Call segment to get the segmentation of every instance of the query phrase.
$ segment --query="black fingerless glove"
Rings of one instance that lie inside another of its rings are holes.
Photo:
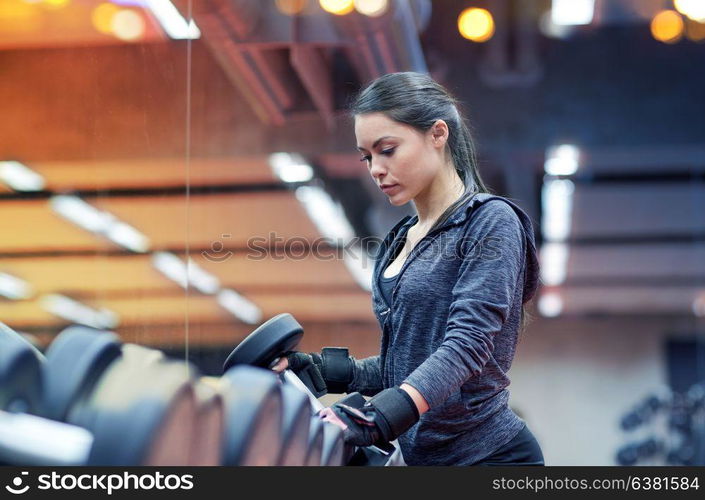
[[[336,393],[345,393],[353,378],[353,370],[354,358],[350,357],[348,348],[330,347],[322,348],[321,354],[313,353],[292,352],[287,355],[287,359],[290,369],[296,373],[318,398],[327,392]]]
[[[344,431],[344,438],[347,443],[359,446],[368,446],[378,443],[384,443],[392,441],[405,432],[419,420],[419,413],[415,403],[409,394],[398,387],[393,387],[382,391],[368,401],[360,409],[339,403],[334,404],[331,408],[347,427]]]

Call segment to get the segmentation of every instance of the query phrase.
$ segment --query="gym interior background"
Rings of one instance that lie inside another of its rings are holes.
[[[388,1],[220,0],[0,0],[0,320],[44,347],[67,325],[81,323],[117,332],[125,341],[158,347],[195,363],[206,373],[216,373],[230,349],[259,323],[281,312],[291,312],[305,328],[304,349],[342,344],[360,358],[378,352],[379,328],[372,313],[368,281],[374,242],[412,208],[390,206],[358,161],[351,122],[344,109],[352,93],[372,78],[392,71],[427,71],[459,96],[476,136],[483,175],[493,191],[516,200],[533,217],[542,260],[542,286],[511,371],[511,403],[540,439],[548,465],[705,464],[705,11],[701,0],[392,0]]]

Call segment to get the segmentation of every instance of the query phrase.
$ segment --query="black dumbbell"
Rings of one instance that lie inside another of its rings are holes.
[[[286,313],[276,316],[265,322],[243,340],[228,356],[224,364],[224,371],[236,365],[251,365],[269,369],[283,356],[290,351],[295,350],[303,336],[303,328],[290,314]],[[332,424],[325,423],[322,428],[323,442],[321,456],[323,465],[340,465],[355,454],[355,448],[343,444],[342,433]],[[358,464],[368,463],[373,464],[384,463],[396,449],[390,443],[381,447],[375,446],[366,448],[355,458]],[[318,413],[323,406],[309,388],[312,384],[303,383],[291,370],[285,370],[279,377],[308,395],[314,413]],[[318,425],[313,423],[310,428],[310,455],[315,457],[315,440],[317,439]],[[359,393],[353,393],[345,398],[347,404],[358,407],[364,404],[364,399]],[[335,430],[323,431],[328,426],[334,426]],[[308,464],[312,461],[309,457]]]
[[[122,356],[121,343],[116,334],[79,326],[72,326],[61,332],[46,350],[46,361],[43,367],[43,394],[42,415],[48,418],[61,421],[71,421],[71,414],[81,410],[100,379],[109,366]]]
[[[95,408],[123,409],[135,397],[146,397],[151,401],[161,401],[170,409],[146,459],[148,464],[161,465],[276,465],[280,442],[278,434],[281,420],[281,404],[277,379],[269,371],[252,369],[236,370],[209,386],[219,388],[199,404],[195,388],[204,381],[194,381],[195,369],[182,362],[168,361],[162,352],[127,343],[122,349],[122,357],[106,370],[95,390],[80,422],[88,428],[92,428],[91,415]],[[194,456],[194,446],[198,451],[199,456]],[[204,386],[200,392],[209,390]]]
[[[41,358],[37,356],[32,347],[19,336],[8,335],[6,328],[0,331],[0,410],[21,413],[37,413],[41,407],[42,380],[41,369]]]
[[[225,411],[225,433],[222,443],[223,465],[254,465],[258,466],[277,465],[281,453],[283,408],[280,385],[276,376],[269,371],[241,365],[230,370],[220,379],[215,382],[223,396]]]
[[[0,441],[1,461],[10,464],[43,465],[145,465],[161,448],[152,446],[160,440],[154,437],[163,433],[165,422],[169,421],[170,409],[163,399],[138,395],[122,408],[91,407],[87,404],[102,375],[122,354],[117,337],[112,334],[82,327],[71,327],[63,331],[50,347],[44,361],[31,346],[15,343],[15,349],[2,349],[3,354],[13,353],[12,359],[2,359],[0,369],[10,369],[17,374],[40,373],[30,382],[25,376],[24,393],[31,392],[34,396],[10,397],[15,403],[2,407],[16,412],[2,415],[4,432]],[[72,422],[77,414],[87,419],[82,427],[56,421]],[[30,401],[35,398],[39,394],[39,402],[18,404],[19,399]],[[8,394],[11,384],[2,384],[2,393]],[[30,411],[56,420],[30,415],[24,411]]]
[[[220,391],[207,383],[202,378],[196,381],[196,396],[197,408],[196,423],[191,446],[189,464],[199,466],[216,466],[222,464],[222,446],[225,424],[225,412],[223,398]]]
[[[124,383],[108,384],[104,379],[109,371],[119,372],[116,365],[128,366],[124,358],[133,358],[139,348],[120,345],[116,337],[111,334],[81,327],[73,327],[62,332],[48,351],[49,357],[45,365],[29,345],[11,337],[13,348],[0,349],[0,373],[13,373],[14,383],[0,384],[0,396],[10,404],[2,409],[28,410],[81,424],[84,428],[26,414],[1,412],[0,462],[17,465],[172,465],[189,463],[194,440],[190,431],[195,435],[200,427],[195,425],[196,405],[193,395],[192,379],[183,363],[166,363],[162,354],[154,351],[143,350],[142,362],[132,362],[133,376],[122,375]],[[45,403],[41,404],[42,368],[46,369]],[[224,439],[216,433],[217,459],[222,455]],[[27,373],[35,373],[32,383],[19,383]],[[277,378],[267,371],[260,371],[259,376],[270,381]],[[254,456],[247,450],[234,452],[243,456]],[[243,419],[234,418],[239,427],[243,427]],[[8,335],[0,335],[9,346]],[[258,441],[250,436],[244,443]],[[245,388],[234,385],[241,394]]]
[[[281,453],[277,464],[284,466],[300,466],[305,465],[309,454],[309,438],[312,412],[308,396],[291,385],[282,384],[281,388],[283,407],[282,442]],[[321,437],[321,448],[322,446],[322,435]]]

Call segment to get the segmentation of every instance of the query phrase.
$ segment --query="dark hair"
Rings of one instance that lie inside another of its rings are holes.
[[[467,125],[458,109],[458,101],[443,87],[426,74],[414,72],[398,72],[384,75],[376,79],[357,95],[350,108],[352,116],[368,113],[381,112],[394,121],[404,123],[426,133],[438,119],[445,120],[450,133],[445,150],[450,154],[454,167],[465,187],[463,195],[444,211],[434,223],[429,232],[437,228],[460,206],[477,193],[485,193],[489,192],[479,174],[474,143]]]
[[[404,123],[426,133],[438,119],[445,120],[449,130],[449,136],[446,148],[452,159],[454,167],[465,187],[462,195],[442,213],[429,230],[430,232],[441,226],[456,209],[465,203],[477,193],[490,193],[479,175],[475,146],[469,129],[458,108],[458,101],[443,87],[426,74],[414,72],[399,72],[384,75],[374,80],[356,96],[350,107],[350,111],[353,116],[367,113],[380,112],[396,122]],[[531,317],[522,305],[520,321],[520,329],[524,329]]]

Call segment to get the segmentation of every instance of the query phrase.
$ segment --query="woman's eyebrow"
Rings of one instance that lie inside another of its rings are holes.
[[[373,143],[372,148],[373,149],[375,149],[380,142],[386,139],[393,139],[397,137],[391,136],[384,136],[379,138]],[[357,150],[359,150],[360,151],[366,149],[360,146],[357,146]]]

